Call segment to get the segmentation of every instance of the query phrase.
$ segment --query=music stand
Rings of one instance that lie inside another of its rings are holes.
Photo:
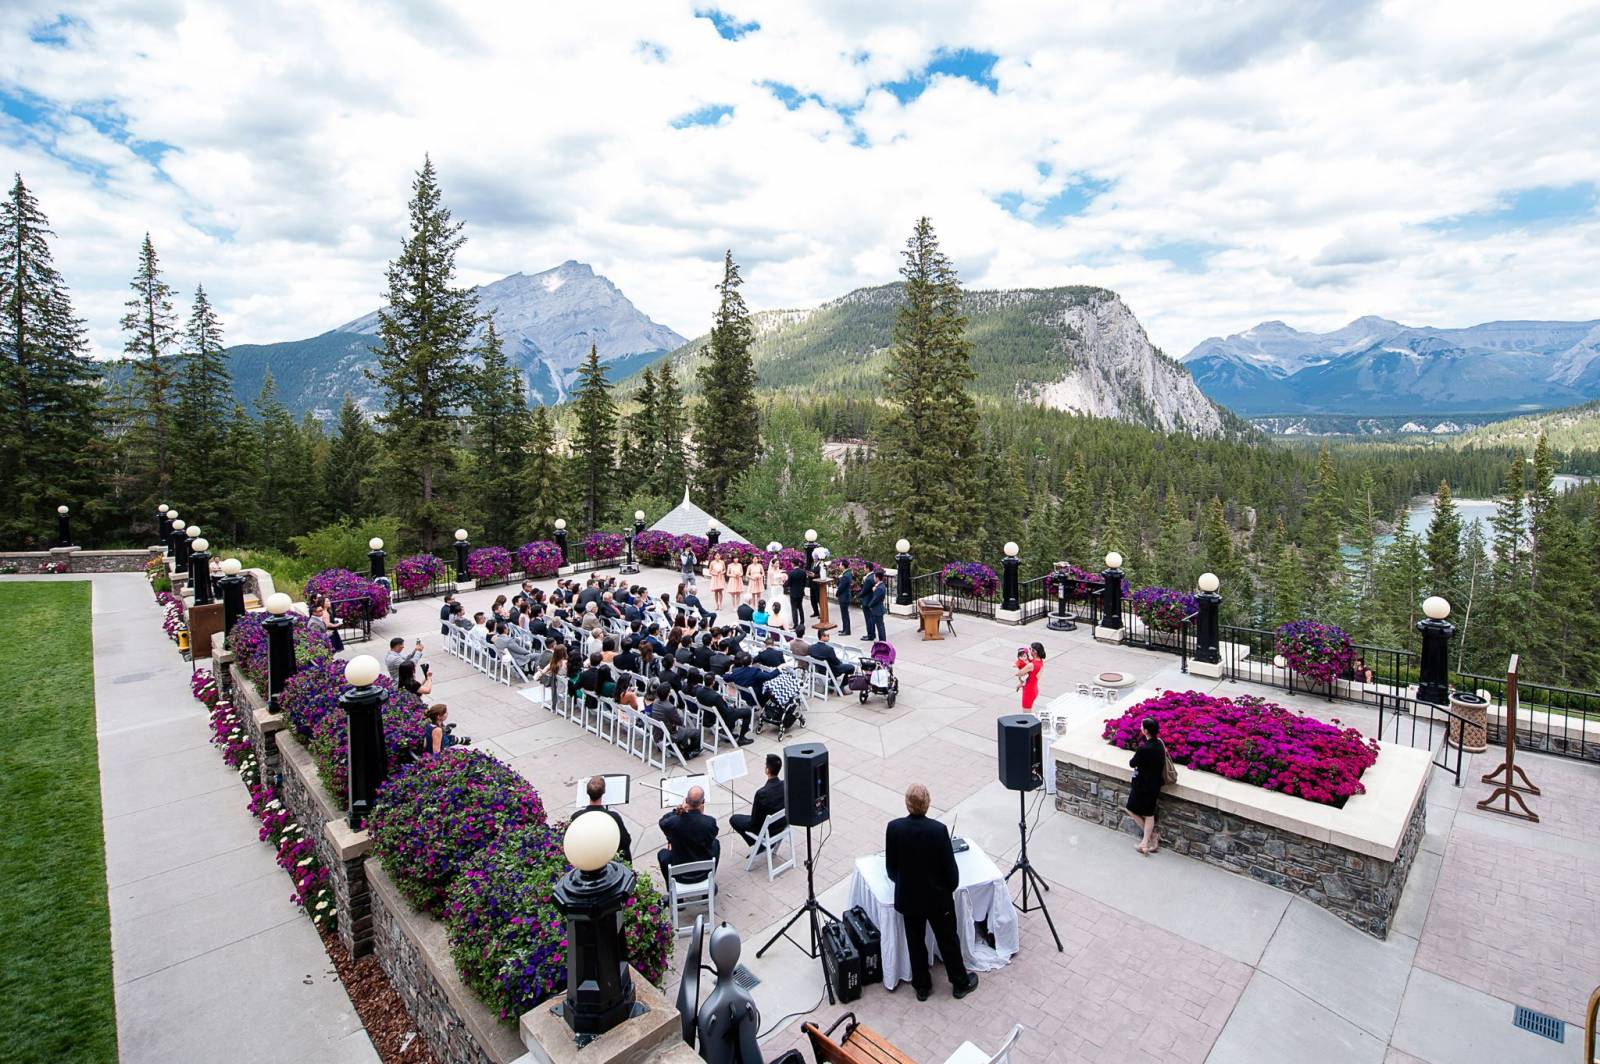
[[[734,781],[748,775],[748,768],[745,756],[742,750],[735,750],[711,758],[706,765],[709,775],[715,783],[725,786],[729,789],[733,806],[737,806],[737,795],[732,785]]]

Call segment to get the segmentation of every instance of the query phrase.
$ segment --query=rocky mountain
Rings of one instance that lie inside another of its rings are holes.
[[[613,379],[620,379],[684,343],[684,338],[638,310],[612,282],[585,264],[570,260],[555,268],[530,275],[517,273],[477,288],[480,310],[492,316],[509,357],[522,373],[531,401],[549,403],[564,400],[577,368],[594,342]],[[376,362],[370,349],[377,344],[378,315],[376,311],[306,340],[263,345],[239,345],[228,350],[235,392],[247,404],[258,392],[266,369],[273,374],[279,400],[297,415],[309,410],[325,416],[336,412],[346,391],[369,409],[378,406],[376,392],[362,371]]]
[[[1415,327],[1369,315],[1330,333],[1302,332],[1276,320],[1224,338],[1209,337],[1185,356],[1184,362],[1204,394],[1244,415],[1333,414],[1414,415],[1421,424],[1438,415],[1549,409],[1600,397],[1600,321],[1499,321],[1458,329]]]
[[[967,291],[964,302],[978,393],[1094,416],[1114,418],[1162,430],[1214,436],[1243,427],[1200,392],[1186,370],[1154,347],[1132,312],[1115,293],[1096,287]],[[812,394],[851,392],[873,397],[879,390],[903,287],[899,283],[860,289],[813,309],[761,311],[753,315],[755,338],[753,354],[761,388]],[[707,337],[700,337],[670,355],[690,387]]]

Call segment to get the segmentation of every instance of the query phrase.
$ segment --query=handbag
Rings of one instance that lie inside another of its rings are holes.
[[[1168,754],[1164,743],[1162,743],[1163,765],[1163,785],[1170,786],[1177,784],[1176,764]]]

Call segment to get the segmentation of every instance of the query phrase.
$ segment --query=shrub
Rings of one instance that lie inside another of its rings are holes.
[[[478,582],[503,581],[509,577],[513,567],[513,556],[506,548],[497,546],[487,546],[472,550],[468,555],[467,564],[468,573]]]
[[[1250,695],[1233,700],[1193,691],[1170,691],[1133,706],[1106,722],[1102,737],[1124,749],[1134,749],[1140,741],[1141,720],[1150,716],[1160,724],[1160,735],[1174,761],[1194,768],[1323,804],[1342,806],[1349,796],[1365,792],[1359,776],[1378,759],[1378,744],[1354,730],[1291,712],[1284,707]]]
[[[390,592],[384,584],[347,569],[334,568],[321,571],[306,581],[304,591],[308,602],[314,598],[327,598],[334,618],[378,620],[388,615],[390,608]]]
[[[360,571],[368,565],[368,543],[374,536],[391,545],[398,543],[400,538],[399,520],[392,517],[372,517],[354,524],[344,519],[322,527],[305,535],[292,537],[291,541],[298,556],[316,568],[338,568]]]
[[[430,554],[419,554],[403,558],[392,568],[396,586],[406,594],[412,596],[424,593],[431,587],[447,578],[448,568],[444,559]]]
[[[625,545],[623,536],[616,533],[596,531],[585,536],[580,544],[587,558],[592,561],[608,560],[622,555]]]
[[[956,561],[947,564],[941,572],[941,579],[945,586],[969,591],[976,598],[985,600],[994,598],[999,588],[999,578],[993,569],[981,563]]]
[[[481,751],[459,747],[423,757],[390,777],[381,790],[369,826],[375,853],[404,896],[414,905],[439,916],[446,892],[463,864],[504,831],[546,823],[546,815],[538,794],[525,779],[500,761]]]
[[[803,565],[805,561],[804,551],[796,548],[781,548],[777,553],[777,559],[780,569],[786,573],[793,569],[797,565]],[[772,555],[768,554],[769,560]]]
[[[543,540],[535,540],[524,544],[518,549],[517,556],[521,569],[528,578],[536,578],[554,576],[563,564],[560,548],[553,541]]]
[[[875,564],[867,559],[854,556],[849,556],[830,560],[829,565],[829,572],[835,576],[847,568],[851,573],[855,583],[858,588],[867,574],[876,568]]]
[[[1134,592],[1129,602],[1132,611],[1150,630],[1164,632],[1176,632],[1180,630],[1184,619],[1197,611],[1197,604],[1193,595],[1163,587],[1146,587]]]
[[[1283,656],[1291,670],[1316,682],[1330,683],[1354,663],[1355,654],[1348,635],[1337,626],[1310,620],[1298,620],[1281,625],[1276,632],[1276,653]]]
[[[270,615],[262,610],[240,617],[227,639],[227,645],[244,675],[264,697],[267,689],[267,633],[263,625]],[[329,657],[333,654],[331,640],[326,632],[315,631],[306,627],[307,618],[295,611],[286,614],[294,623],[293,641],[297,668],[302,668],[314,661]]]
[[[710,550],[709,540],[703,535],[690,534],[678,537],[680,542],[680,546],[687,546],[694,555],[698,563],[704,563],[709,556]]]
[[[682,548],[682,537],[662,530],[648,529],[634,537],[634,548],[636,559],[641,563],[655,566],[676,567],[678,555]]]
[[[537,826],[504,833],[466,864],[450,888],[445,916],[454,958],[465,980],[504,1019],[513,1019],[566,987],[566,922],[554,903],[553,887],[571,870],[562,853],[560,827]],[[631,964],[658,986],[666,974],[674,939],[662,898],[648,877],[640,874],[623,913],[623,936]]]

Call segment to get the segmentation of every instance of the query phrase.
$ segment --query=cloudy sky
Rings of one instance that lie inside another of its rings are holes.
[[[235,342],[302,339],[373,309],[403,230],[410,177],[428,151],[469,238],[460,266],[475,283],[579,258],[613,279],[644,311],[688,336],[705,331],[723,248],[743,263],[752,307],[806,306],[892,277],[915,215],[929,213],[969,287],[1099,284],[1122,292],[1160,347],[1179,357],[1201,339],[1274,318],[1325,329],[1370,312],[1417,324],[1460,325],[1501,317],[1600,318],[1600,7],[1590,2],[1120,1],[1113,3],[797,0],[700,6],[676,0],[559,4],[390,0],[266,3],[127,0],[110,4],[8,0],[0,6],[0,172],[21,171],[58,231],[57,255],[101,353],[121,350],[117,323],[140,236],[149,229],[171,280],[186,297],[203,282]]]

